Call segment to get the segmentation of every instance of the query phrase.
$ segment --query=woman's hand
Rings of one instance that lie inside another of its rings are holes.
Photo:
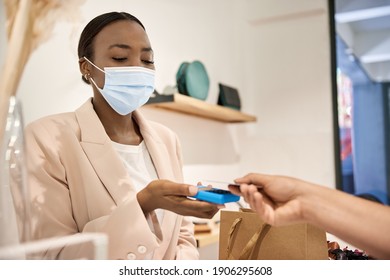
[[[212,218],[218,211],[220,209],[224,207],[223,205],[218,205],[202,201],[194,200],[187,197],[197,195],[198,188],[192,185],[176,183],[168,180],[155,180],[150,183],[137,194],[138,201],[145,214],[146,214],[158,208],[168,210],[184,216],[192,216],[200,218]]]

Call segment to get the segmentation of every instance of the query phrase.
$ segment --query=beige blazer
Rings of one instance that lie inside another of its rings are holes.
[[[25,131],[28,177],[31,195],[32,219],[32,239],[37,239],[76,234],[83,232],[102,232],[107,234],[109,239],[109,259],[143,259],[147,254],[154,252],[153,259],[199,259],[193,232],[193,224],[189,219],[166,210],[160,225],[153,211],[151,217],[157,232],[152,232],[136,198],[136,192],[132,182],[92,106],[91,98],[86,103],[74,112],[54,115],[43,118],[28,125]],[[182,172],[181,151],[177,137],[171,130],[157,123],[145,120],[138,111],[134,111],[133,116],[139,127],[157,172],[159,178],[179,182],[183,180]],[[50,250],[40,257],[45,258],[75,259],[83,256],[85,247],[77,246],[77,248],[66,247],[59,250]]]

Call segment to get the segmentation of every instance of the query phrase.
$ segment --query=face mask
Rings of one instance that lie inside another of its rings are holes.
[[[148,101],[154,90],[155,72],[156,71],[142,67],[104,67],[104,70],[101,69],[86,58],[84,57],[89,63],[105,74],[105,81],[103,89],[100,89],[92,78],[90,79],[94,85],[99,91],[111,107],[120,115],[127,115],[143,105]]]

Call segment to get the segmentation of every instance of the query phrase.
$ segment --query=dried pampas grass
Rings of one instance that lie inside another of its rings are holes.
[[[27,0],[32,3],[29,11],[29,15],[31,19],[32,27],[32,33],[28,35],[31,37],[31,49],[33,50],[49,38],[56,22],[61,21],[59,20],[75,21],[79,19],[79,12],[78,7],[86,1],[84,0]],[[23,0],[3,0],[6,10],[6,15],[8,20],[7,25],[7,31],[8,37],[10,39],[13,28],[18,8]]]
[[[3,0],[6,9],[8,42],[7,51],[3,68],[1,73],[0,80],[0,143],[3,136],[8,108],[9,100],[11,96],[16,94],[17,88],[24,68],[30,55],[38,46],[49,38],[56,23],[61,20],[67,20],[74,21],[78,19],[79,15],[79,11],[78,7],[86,1],[84,0]]]

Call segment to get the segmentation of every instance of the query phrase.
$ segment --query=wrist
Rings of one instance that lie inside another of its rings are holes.
[[[147,215],[154,210],[156,209],[153,207],[153,203],[151,203],[149,202],[153,200],[149,198],[148,199],[148,195],[144,193],[146,192],[141,191],[137,193],[137,199],[140,206],[145,216]]]
[[[302,217],[303,221],[312,224],[317,225],[319,221],[319,217],[323,215],[327,212],[327,201],[326,197],[328,196],[327,191],[328,193],[329,189],[325,187],[317,185],[313,186],[313,184],[305,183],[305,190],[302,194],[300,199],[302,208]]]

